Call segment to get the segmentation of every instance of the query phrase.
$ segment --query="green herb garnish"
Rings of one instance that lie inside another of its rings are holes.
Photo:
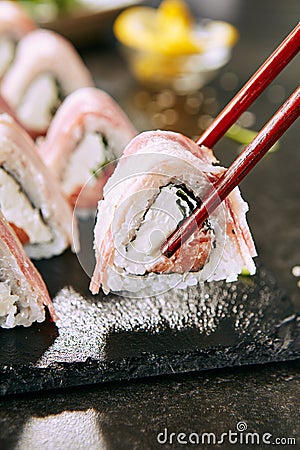
[[[231,126],[231,128],[226,132],[225,136],[239,143],[244,145],[248,145],[256,136],[258,133],[255,131],[241,127],[240,125],[235,124]],[[279,149],[279,141],[273,145],[269,151],[270,153]]]

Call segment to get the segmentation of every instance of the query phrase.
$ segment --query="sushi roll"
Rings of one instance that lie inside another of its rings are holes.
[[[9,115],[0,115],[0,209],[6,219],[14,229],[20,240],[24,244],[27,254],[32,258],[47,258],[61,253],[72,244],[73,249],[78,248],[78,232],[76,223],[73,219],[72,210],[62,193],[58,182],[53,178],[40,158],[33,142],[26,132],[19,127]]]
[[[92,293],[97,294],[101,285],[105,293],[110,291],[131,293],[135,295],[154,295],[174,287],[184,288],[202,281],[224,280],[228,282],[236,280],[244,268],[251,274],[255,273],[255,265],[252,258],[256,255],[255,247],[246,220],[247,205],[242,199],[238,187],[227,198],[181,248],[169,259],[161,254],[161,245],[186,217],[190,215],[206,193],[210,190],[226,169],[218,165],[210,149],[198,146],[191,140],[177,133],[162,131],[152,131],[140,134],[129,143],[114,173],[104,188],[104,199],[99,202],[96,225],[94,231],[94,243],[96,263],[90,286]]]
[[[114,166],[109,163],[120,157],[124,148],[137,132],[126,115],[112,98],[104,92],[95,88],[82,88],[68,96],[56,113],[51,124],[45,139],[40,141],[39,152],[43,160],[60,182],[63,191],[72,206],[83,209],[95,209],[99,200],[102,196],[102,189],[108,178],[112,173]]]
[[[5,328],[12,328],[18,325],[29,326],[34,322],[42,322],[45,318],[45,307],[46,305],[53,320],[57,319],[48,291],[39,273],[26,254],[19,240],[13,230],[0,212],[0,327]]]
[[[0,10],[0,81],[14,60],[15,52],[17,43],[27,34],[37,28],[34,22],[16,2],[8,1],[1,1]]]
[[[24,37],[18,45],[14,61],[2,81],[1,94],[15,112],[20,121],[33,137],[45,134],[52,118],[58,107],[67,95],[81,87],[93,86],[93,81],[89,72],[72,45],[64,38],[53,32],[45,30],[35,30]]]

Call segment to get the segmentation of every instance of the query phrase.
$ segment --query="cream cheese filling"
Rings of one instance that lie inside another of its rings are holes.
[[[19,184],[4,170],[0,167],[0,207],[3,214],[7,221],[12,223],[26,232],[30,240],[30,244],[39,243],[45,243],[51,241],[52,235],[48,226],[42,220],[39,210],[33,207],[28,198],[21,190]]]
[[[124,248],[119,248],[117,254],[117,265],[124,268],[128,272],[142,275],[148,270],[150,270],[153,265],[161,256],[161,247],[163,243],[172,232],[177,228],[178,224],[196,208],[197,202],[194,198],[185,192],[181,187],[173,185],[169,185],[162,188],[155,200],[146,213],[135,235],[135,238]]]
[[[44,73],[35,79],[30,85],[25,93],[21,103],[18,108],[17,112],[19,120],[27,127],[39,131],[43,131],[48,128],[54,112],[57,108],[59,104],[58,91],[56,82],[51,74]]]
[[[62,182],[63,191],[68,196],[72,194],[77,189],[88,184],[88,186],[93,186],[97,183],[97,179],[101,176],[101,170],[105,165],[114,159],[113,153],[103,140],[100,134],[95,132],[91,132],[85,134],[75,150],[72,152],[65,170]]]

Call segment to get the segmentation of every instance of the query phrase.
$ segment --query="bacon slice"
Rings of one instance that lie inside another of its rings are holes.
[[[41,322],[45,319],[45,313],[44,306],[47,306],[51,317],[54,321],[58,319],[55,313],[52,302],[45,284],[41,276],[26,254],[20,242],[12,229],[0,211],[0,264],[1,268],[0,277],[0,326],[4,328],[12,328],[17,325],[30,326],[34,321]]]

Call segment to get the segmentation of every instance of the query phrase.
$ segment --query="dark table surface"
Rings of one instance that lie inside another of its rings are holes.
[[[247,431],[259,433],[260,443],[256,448],[265,448],[261,438],[266,432],[265,439],[274,442],[275,438],[284,438],[278,448],[283,448],[289,437],[300,440],[299,427],[299,398],[300,392],[299,361],[209,371],[184,375],[176,375],[136,381],[113,383],[55,391],[7,397],[0,401],[0,448],[37,449],[126,449],[185,448],[176,442],[179,433],[214,433],[217,440],[225,433],[240,431],[246,427]],[[278,283],[287,294],[296,310],[300,311],[300,288],[291,270],[293,266],[300,265],[300,210],[299,206],[300,188],[299,178],[300,156],[298,149],[299,123],[296,123],[281,140],[280,150],[267,156],[241,186],[244,198],[251,204],[248,218],[263,266],[273,273]],[[300,5],[298,0],[237,1],[233,0],[205,0],[189,2],[203,16],[228,20],[239,28],[240,38],[230,62],[221,70],[216,79],[201,91],[202,105],[195,109],[196,102],[185,97],[177,98],[174,107],[179,118],[167,128],[193,136],[199,135],[206,118],[217,113],[295,25],[299,19]],[[149,93],[133,81],[114,42],[108,37],[106,42],[93,47],[81,49],[82,55],[93,73],[97,86],[107,90],[125,109],[139,130],[162,127],[164,111],[157,105],[157,93]],[[245,117],[253,122],[252,128],[259,129],[299,83],[299,56],[283,72],[249,110],[252,114]],[[225,138],[216,146],[216,153],[222,164],[228,165],[237,154],[237,145]],[[197,448],[232,448],[227,437],[224,442],[214,445],[203,445]],[[159,433],[162,442],[166,436],[167,428],[167,440],[175,439],[175,444],[158,444],[157,437]],[[224,79],[231,80],[231,85],[224,86]],[[148,107],[140,102],[146,96]],[[248,448],[241,442],[235,448]],[[175,433],[175,437],[170,438],[170,433]],[[189,98],[199,98],[198,94]],[[256,446],[248,444],[249,449]]]

